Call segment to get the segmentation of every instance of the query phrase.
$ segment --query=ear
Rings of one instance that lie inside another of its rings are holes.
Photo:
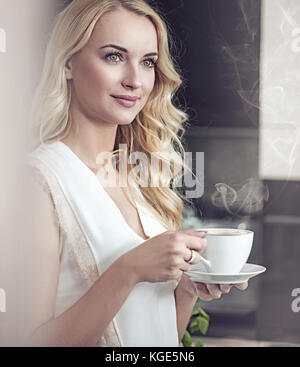
[[[67,61],[65,67],[66,79],[69,80],[73,79],[72,72],[72,60],[70,59],[68,60]]]

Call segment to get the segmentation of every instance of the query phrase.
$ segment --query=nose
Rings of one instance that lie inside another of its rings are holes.
[[[141,87],[142,86],[141,77],[137,66],[131,64],[127,64],[125,71],[125,74],[123,79],[122,82],[123,87],[127,89],[127,88],[132,89],[137,89]]]

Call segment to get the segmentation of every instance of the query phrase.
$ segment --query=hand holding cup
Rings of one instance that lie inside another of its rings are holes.
[[[183,272],[190,270],[192,265],[199,263],[201,259],[200,255],[204,250],[206,246],[205,233],[193,230],[182,230],[178,231],[167,231],[151,238],[122,256],[122,262],[134,276],[137,283],[142,281],[155,282],[159,282],[171,280],[179,280]]]

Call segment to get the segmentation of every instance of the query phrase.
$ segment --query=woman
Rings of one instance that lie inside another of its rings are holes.
[[[175,144],[184,152],[177,133],[184,132],[183,124],[187,119],[187,115],[172,104],[172,97],[182,82],[174,67],[169,52],[166,26],[157,13],[142,0],[74,0],[59,16],[48,46],[42,79],[37,94],[33,119],[33,152],[28,156],[32,170],[34,199],[33,214],[32,251],[29,256],[31,273],[26,281],[31,287],[26,330],[30,330],[28,340],[29,345],[91,346],[178,346],[185,330],[197,297],[210,300],[228,292],[230,287],[221,289],[218,285],[194,284],[183,272],[199,261],[205,245],[204,233],[180,229],[183,201],[171,184],[179,168],[185,166],[181,156],[175,149]],[[174,161],[178,169],[161,172],[148,161],[142,171],[155,186],[140,185],[139,174],[131,168],[130,162],[126,161],[126,169],[121,170],[120,144],[126,145],[128,153],[139,152],[170,164]],[[105,153],[106,165],[100,159]],[[119,184],[110,186],[111,179]]]

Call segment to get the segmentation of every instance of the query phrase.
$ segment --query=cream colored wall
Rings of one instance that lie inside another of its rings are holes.
[[[28,121],[29,111],[33,93],[35,87],[38,79],[41,68],[45,45],[55,14],[57,10],[56,0],[0,0],[0,28],[4,30],[6,34],[6,53],[0,52],[0,61],[1,83],[0,87],[1,119],[1,130],[9,140],[17,135],[23,140],[25,128]]]
[[[57,0],[0,0],[0,150],[0,289],[2,294],[0,312],[0,345],[15,345],[18,332],[18,311],[17,304],[22,305],[21,288],[19,282],[23,275],[19,266],[22,259],[22,240],[19,236],[21,223],[17,221],[18,211],[22,210],[22,198],[17,198],[15,194],[18,186],[22,186],[22,182],[17,179],[18,169],[18,163],[26,150],[27,142],[29,113],[33,94],[38,81],[42,66],[42,62],[46,43],[53,20],[57,10]],[[3,303],[5,293],[5,308]]]
[[[300,180],[300,53],[300,0],[262,0],[262,25],[260,95],[260,175],[261,179],[282,180]]]

